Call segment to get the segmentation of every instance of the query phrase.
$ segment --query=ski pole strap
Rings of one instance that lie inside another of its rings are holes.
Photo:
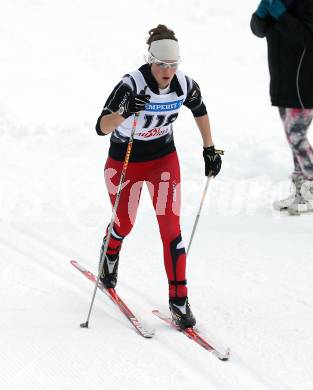
[[[176,285],[174,286],[181,285],[186,286],[187,284],[187,280],[185,279],[186,280],[176,281],[169,281],[169,285]]]

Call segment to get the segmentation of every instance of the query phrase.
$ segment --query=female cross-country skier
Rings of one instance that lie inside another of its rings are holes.
[[[111,134],[109,154],[105,167],[105,179],[111,202],[114,205],[126,151],[132,128],[135,113],[139,113],[133,145],[110,239],[108,245],[107,253],[103,253],[106,242],[106,235],[103,240],[100,257],[104,265],[100,273],[100,280],[106,288],[114,288],[117,282],[119,255],[123,241],[133,227],[143,183],[146,181],[156,214],[163,246],[164,262],[169,285],[169,306],[174,321],[180,328],[192,327],[196,322],[189,306],[186,276],[186,254],[181,234],[180,223],[180,168],[173,137],[173,123],[176,119],[182,104],[190,109],[203,139],[203,152],[206,176],[217,176],[221,167],[221,158],[213,144],[206,107],[202,100],[200,89],[197,83],[178,69],[180,59],[178,42],[173,31],[161,24],[149,31],[147,63],[136,70],[125,75],[109,95],[96,125],[96,130],[99,135]]]
[[[259,5],[251,20],[251,30],[258,37],[266,37],[268,46],[268,57],[270,76],[270,93],[273,106],[277,106],[282,120],[288,142],[291,148],[294,165],[294,170],[291,176],[293,185],[291,194],[287,199],[275,201],[273,205],[275,209],[280,210],[287,209],[291,215],[313,210],[313,150],[307,137],[307,132],[313,117],[313,0],[262,0]]]

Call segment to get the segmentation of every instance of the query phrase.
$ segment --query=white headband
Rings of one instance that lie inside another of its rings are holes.
[[[149,51],[153,56],[159,60],[164,61],[178,61],[180,60],[179,51],[179,47],[178,42],[172,39],[160,39],[162,40],[153,41],[150,46]]]

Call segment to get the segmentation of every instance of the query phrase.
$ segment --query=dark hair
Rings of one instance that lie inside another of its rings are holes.
[[[167,26],[160,24],[155,28],[151,29],[149,32],[149,37],[147,40],[147,44],[150,46],[153,41],[155,41],[165,39],[171,39],[177,41],[179,40],[175,37],[175,35],[174,31],[170,30]]]

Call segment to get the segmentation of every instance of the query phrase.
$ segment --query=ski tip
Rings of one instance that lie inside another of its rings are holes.
[[[152,331],[145,331],[143,334],[144,337],[150,339],[154,337],[155,333],[155,329],[150,330]]]
[[[224,354],[220,353],[219,352],[216,356],[222,361],[228,361],[230,357],[230,348],[227,348]]]

